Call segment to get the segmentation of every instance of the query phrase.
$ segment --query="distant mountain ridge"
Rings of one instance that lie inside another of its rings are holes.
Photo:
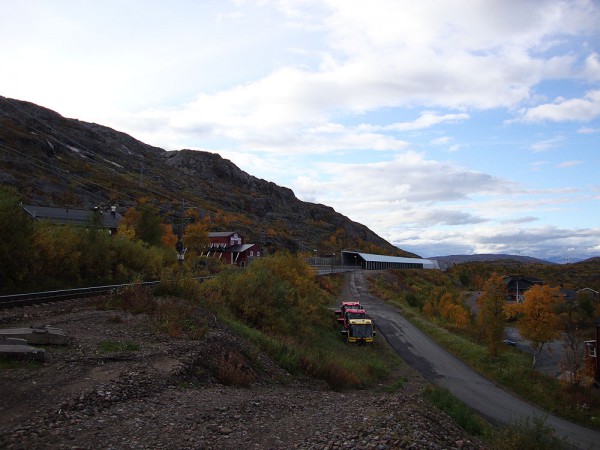
[[[116,204],[122,209],[136,204],[142,196],[149,198],[166,222],[178,226],[185,208],[194,208],[200,216],[209,218],[215,231],[228,231],[234,229],[244,234],[247,242],[260,242],[266,250],[285,249],[323,254],[348,249],[399,256],[416,256],[391,244],[363,225],[353,221],[328,206],[301,201],[289,189],[250,175],[216,153],[190,150],[169,151],[148,145],[126,134],[101,125],[65,118],[53,111],[31,103],[0,96],[0,185],[16,189],[23,203],[47,206],[66,206],[86,208]]]
[[[526,263],[545,264],[550,265],[555,263],[537,258],[526,256],[502,254],[475,254],[471,255],[457,255],[437,256],[429,258],[436,260],[441,263],[446,267],[456,264],[459,264],[469,262],[485,262],[504,261],[508,260],[517,261],[521,263]]]

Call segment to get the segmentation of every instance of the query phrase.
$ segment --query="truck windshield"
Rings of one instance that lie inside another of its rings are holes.
[[[365,338],[372,337],[372,325],[368,324],[369,325],[365,324],[364,325],[360,324],[362,325],[351,325],[350,330],[351,336],[358,338]]]
[[[362,312],[348,312],[347,314],[347,318],[348,320],[353,319],[362,319],[366,318],[366,313]]]

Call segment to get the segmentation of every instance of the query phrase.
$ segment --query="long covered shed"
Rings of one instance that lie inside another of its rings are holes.
[[[438,261],[418,258],[397,257],[393,256],[380,255],[344,250],[342,253],[342,264],[345,266],[354,266],[359,267],[365,270],[403,269],[439,269]]]

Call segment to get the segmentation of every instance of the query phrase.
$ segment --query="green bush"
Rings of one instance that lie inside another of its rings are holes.
[[[423,300],[413,292],[407,292],[409,293],[405,293],[405,300],[408,304],[410,306],[414,308],[418,308],[420,311],[423,307],[423,303],[424,304]]]
[[[249,325],[269,334],[292,335],[301,335],[309,339],[312,325],[316,323],[324,324],[324,308],[331,297],[317,285],[314,274],[301,258],[287,253],[283,252],[271,257],[265,257],[255,261],[244,270],[232,270],[224,271],[215,278],[204,282],[201,287],[202,297],[210,307],[219,308],[225,305],[235,317]]]
[[[503,450],[520,450],[524,449],[533,450],[564,450],[572,448],[566,439],[558,438],[555,434],[553,429],[545,424],[546,417],[535,417],[531,419],[528,417],[519,421],[515,421],[508,425],[492,432],[489,441],[492,449]]]

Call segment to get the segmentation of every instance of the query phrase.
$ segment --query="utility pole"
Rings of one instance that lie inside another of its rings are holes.
[[[179,233],[179,238],[176,244],[177,258],[180,264],[183,264],[185,254],[187,250],[184,245],[183,240],[184,222],[185,206],[185,202],[182,198],[182,204],[181,223]]]

